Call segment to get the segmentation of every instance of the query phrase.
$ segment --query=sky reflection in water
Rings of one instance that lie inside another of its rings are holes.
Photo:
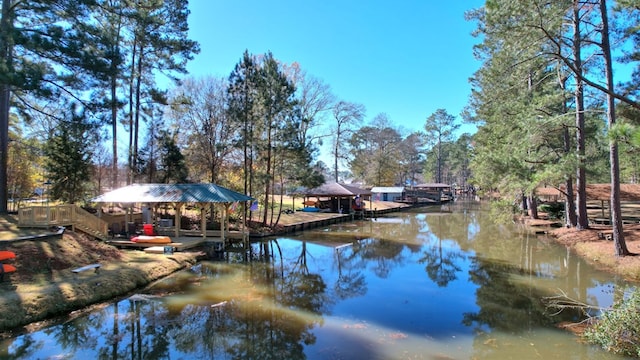
[[[554,328],[562,320],[578,320],[577,314],[566,312],[552,317],[540,299],[557,294],[559,288],[572,297],[599,306],[610,306],[614,290],[623,286],[613,283],[609,275],[596,272],[570,253],[547,239],[537,237],[521,229],[493,224],[489,215],[475,203],[460,202],[445,208],[423,208],[376,219],[339,224],[293,236],[253,244],[247,263],[241,254],[228,254],[224,260],[207,261],[155,284],[141,293],[114,303],[68,322],[51,326],[40,331],[2,341],[0,358],[17,359],[46,358],[75,359],[94,358],[109,359],[132,358],[275,359],[402,359],[406,358],[481,359],[619,359],[576,341],[573,336]]]

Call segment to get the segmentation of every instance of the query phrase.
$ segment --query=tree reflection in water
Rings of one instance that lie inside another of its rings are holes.
[[[242,359],[381,358],[464,358],[493,359],[549,357],[562,358],[592,358],[593,351],[554,328],[558,321],[579,319],[579,314],[565,312],[555,317],[547,312],[541,299],[559,288],[571,296],[592,304],[603,300],[593,291],[603,284],[614,287],[606,274],[588,271],[588,267],[568,251],[511,226],[494,224],[484,210],[473,204],[451,205],[452,211],[418,209],[375,219],[334,225],[292,236],[252,243],[250,248],[226,252],[222,258],[206,261],[154,284],[144,292],[65,319],[40,331],[4,340],[0,349],[0,358],[15,359],[46,358],[152,359],[165,358]]]
[[[366,263],[358,260],[351,248],[345,247],[344,246],[336,249],[337,267],[338,276],[333,289],[337,300],[343,300],[354,297],[362,296],[366,294],[367,290],[367,286],[363,270],[366,266]],[[354,242],[358,242],[357,238]]]
[[[423,256],[417,261],[422,264],[426,264],[425,270],[429,278],[433,281],[440,287],[445,287],[452,281],[457,279],[457,273],[462,270],[460,264],[464,262],[466,258],[453,240],[444,240],[452,237],[452,232],[456,229],[466,229],[466,226],[460,226],[460,223],[453,223],[450,221],[451,216],[445,217],[438,215],[426,217],[425,223],[428,234],[426,243],[427,251],[423,251]],[[443,242],[447,243],[446,250]]]

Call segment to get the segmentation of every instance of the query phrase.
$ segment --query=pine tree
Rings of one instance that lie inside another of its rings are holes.
[[[91,149],[97,140],[96,125],[88,122],[86,112],[73,103],[58,126],[47,142],[45,148],[46,161],[45,166],[51,185],[49,192],[52,200],[60,200],[67,203],[75,203],[84,199],[88,184],[92,165],[91,159],[93,154]]]
[[[58,98],[63,94],[73,94],[75,89],[84,89],[86,85],[83,69],[90,63],[96,62],[96,58],[83,41],[83,37],[77,26],[88,18],[93,0],[62,0],[22,1],[2,0],[2,11],[0,21],[0,213],[7,213],[7,161],[9,112],[12,106],[18,112],[31,107],[22,105],[21,100],[28,98],[25,93],[37,98],[52,99]],[[12,97],[12,93],[20,93],[21,97]]]
[[[198,43],[188,39],[188,0],[136,0],[130,18],[131,43],[128,84],[129,92],[129,115],[128,124],[130,133],[129,140],[129,166],[131,171],[137,168],[138,150],[138,141],[140,129],[140,122],[150,117],[153,111],[150,106],[153,102],[165,104],[166,100],[155,87],[155,77],[159,72],[173,80],[177,80],[176,75],[186,73],[186,65],[200,49]]]
[[[455,131],[460,127],[460,124],[456,122],[455,116],[448,114],[445,109],[438,109],[426,119],[425,125],[424,125],[426,133],[427,143],[430,144],[435,151],[436,157],[436,169],[435,180],[438,184],[442,182],[442,169],[444,157],[443,144],[446,142],[452,141],[455,135]]]
[[[159,170],[161,183],[186,183],[188,178],[188,172],[184,157],[176,143],[174,137],[165,131],[161,131],[160,140],[161,147],[160,151],[161,159],[160,169]]]

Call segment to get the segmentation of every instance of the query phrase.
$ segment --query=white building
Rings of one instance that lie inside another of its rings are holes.
[[[405,195],[405,191],[404,187],[373,187],[371,190],[372,196],[372,200],[379,201],[398,201],[403,200]]]

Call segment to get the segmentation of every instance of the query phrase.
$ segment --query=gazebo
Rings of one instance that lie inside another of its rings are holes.
[[[176,238],[180,236],[180,219],[183,206],[190,203],[199,204],[202,211],[201,222],[202,236],[206,239],[206,218],[205,213],[206,207],[216,204],[223,205],[221,224],[221,238],[224,243],[226,217],[230,204],[254,200],[249,196],[214,184],[202,183],[195,184],[134,184],[111,191],[92,199],[94,203],[147,204],[154,206],[154,211],[162,204],[171,204],[175,210],[174,233]],[[99,217],[103,206],[99,206]]]

